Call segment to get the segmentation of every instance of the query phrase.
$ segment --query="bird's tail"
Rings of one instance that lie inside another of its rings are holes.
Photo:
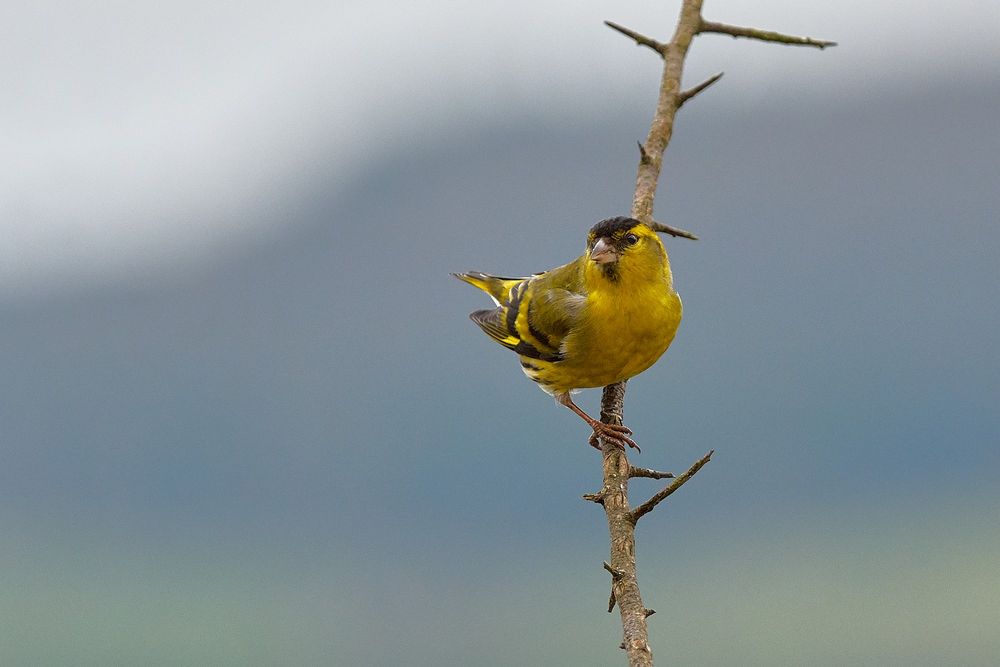
[[[524,278],[509,278],[494,276],[478,272],[471,271],[463,273],[452,273],[451,275],[480,289],[489,294],[498,305],[508,300],[510,290],[516,285],[526,279]]]

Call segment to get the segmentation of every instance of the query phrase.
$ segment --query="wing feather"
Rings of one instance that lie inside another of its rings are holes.
[[[504,306],[493,309],[479,310],[471,313],[470,318],[490,337],[502,345],[514,350],[521,341],[517,336],[508,331],[506,324],[506,315]]]
[[[552,362],[561,361],[563,341],[578,322],[586,297],[574,290],[575,265],[571,264],[551,271],[521,279],[501,278],[471,272],[455,276],[484,290],[498,302],[498,308],[475,311],[469,316],[493,340],[525,357]]]

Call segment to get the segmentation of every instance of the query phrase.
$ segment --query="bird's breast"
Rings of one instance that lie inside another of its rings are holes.
[[[591,295],[578,332],[567,338],[564,353],[567,361],[558,364],[565,367],[567,374],[575,377],[573,388],[596,387],[614,383],[634,376],[649,368],[667,349],[675,336],[682,314],[682,304],[676,293],[657,286],[643,290],[623,292],[611,290]]]

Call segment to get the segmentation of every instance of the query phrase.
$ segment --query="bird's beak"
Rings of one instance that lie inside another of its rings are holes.
[[[602,264],[616,262],[619,258],[618,254],[610,242],[605,236],[598,240],[593,249],[590,256],[591,260],[598,264]]]

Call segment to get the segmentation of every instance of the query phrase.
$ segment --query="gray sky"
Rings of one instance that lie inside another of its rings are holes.
[[[0,175],[0,296],[178,271],[223,253],[271,238],[286,222],[265,213],[324,160],[332,190],[345,186],[360,169],[407,145],[458,135],[473,121],[570,113],[575,117],[606,112],[632,91],[652,94],[656,60],[601,26],[609,18],[664,39],[672,25],[678,4],[647,1],[627,4],[535,2],[473,3],[436,2],[248,3],[6,3],[0,11],[0,35],[7,55],[1,66],[0,144],[4,152]],[[718,102],[728,105],[756,104],[777,89],[835,104],[838,97],[877,95],[885,85],[919,85],[925,78],[995,79],[1000,55],[1000,5],[963,0],[946,7],[927,1],[810,3],[792,2],[708,2],[704,13],[709,18],[840,40],[841,47],[825,54],[707,37],[697,42],[687,71],[692,82],[722,68],[728,72]]]

